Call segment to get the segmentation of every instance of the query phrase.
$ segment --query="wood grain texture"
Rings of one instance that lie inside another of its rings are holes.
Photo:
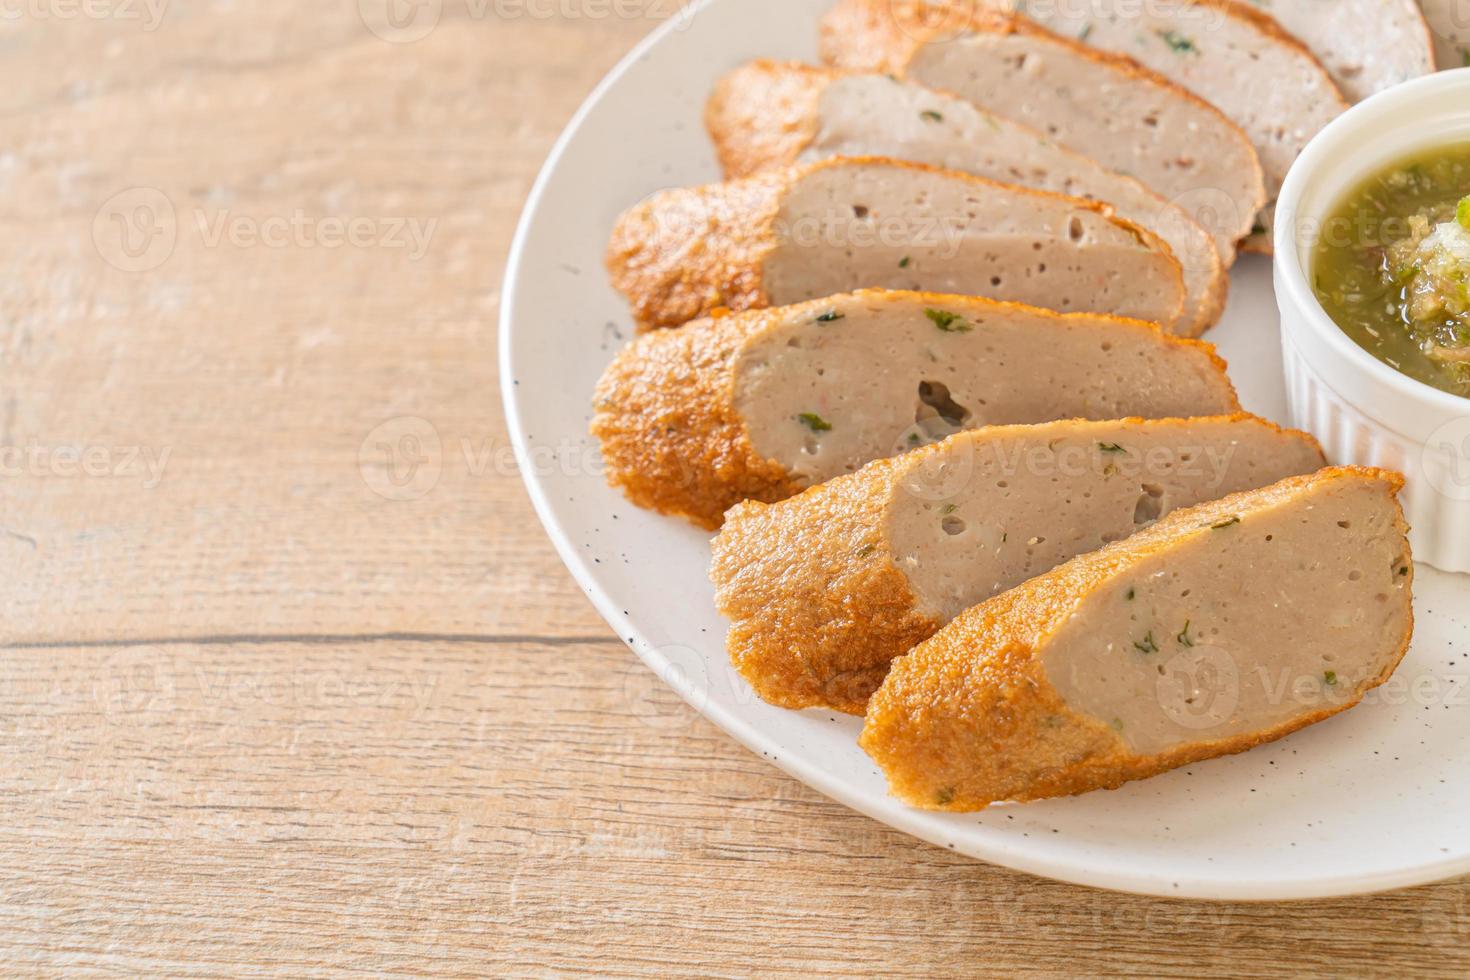
[[[6,562],[0,647],[0,970],[18,975],[308,976],[342,972],[465,975],[1121,974],[1220,976],[1463,975],[1470,966],[1470,882],[1368,898],[1277,906],[1195,904],[1120,896],[1033,879],[923,845],[831,803],[753,757],[677,701],[604,627],[543,540],[509,459],[492,352],[500,273],[519,206],[559,127],[617,56],[652,26],[652,16],[476,16],[486,5],[447,0],[439,27],[413,43],[388,43],[365,28],[356,3],[172,1],[154,30],[122,16],[0,20],[0,262],[0,558]],[[441,442],[433,487],[386,484],[374,446],[405,434],[404,418],[424,419]],[[272,219],[371,221],[367,243],[337,247],[293,236],[278,246],[212,232],[223,215],[263,232]],[[392,218],[433,226],[421,255],[384,241]],[[128,228],[141,203],[155,221]],[[670,2],[620,8],[655,15]]]

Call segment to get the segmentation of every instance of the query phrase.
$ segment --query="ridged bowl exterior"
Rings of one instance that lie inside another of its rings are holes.
[[[1470,399],[1441,391],[1402,375],[1358,346],[1331,321],[1309,285],[1316,241],[1337,203],[1371,174],[1422,151],[1470,141],[1470,69],[1463,68],[1404,83],[1364,101],[1334,121],[1311,141],[1289,173],[1280,195],[1276,214],[1274,279],[1281,320],[1283,359],[1292,424],[1317,436],[1332,463],[1378,466],[1403,471],[1407,480],[1403,500],[1416,559],[1444,571],[1470,573]]]
[[[1287,331],[1283,330],[1283,359],[1292,426],[1312,433],[1321,443],[1330,462],[1379,467],[1401,471],[1409,478],[1401,498],[1411,530],[1410,540],[1415,558],[1443,571],[1470,573],[1470,456],[1400,435],[1363,412],[1337,393],[1300,353]]]

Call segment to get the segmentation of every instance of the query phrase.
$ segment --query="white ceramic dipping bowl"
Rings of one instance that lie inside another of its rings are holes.
[[[1419,152],[1457,142],[1470,143],[1470,68],[1436,74],[1394,87],[1353,107],[1314,138],[1291,169],[1280,195],[1274,230],[1276,298],[1280,309],[1285,371],[1292,424],[1317,436],[1332,463],[1376,466],[1403,471],[1409,481],[1403,498],[1416,558],[1444,571],[1470,572],[1470,399],[1444,392],[1402,375],[1360,347],[1337,327],[1318,302],[1311,287],[1314,247],[1326,216],[1371,174]]]

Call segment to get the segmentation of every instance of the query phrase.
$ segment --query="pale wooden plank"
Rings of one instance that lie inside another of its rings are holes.
[[[570,646],[434,644],[333,646],[281,644],[7,651],[0,680],[0,788],[7,807],[0,845],[0,963],[84,967],[126,974],[291,975],[330,969],[496,975],[592,970],[605,975],[867,973],[922,976],[974,973],[1205,975],[1454,975],[1470,968],[1466,920],[1470,882],[1354,900],[1271,906],[1202,904],[1127,897],[1031,879],[918,843],[826,800],[753,757],[673,698],[629,652],[612,643]]]
[[[6,375],[0,441],[25,453],[0,484],[0,553],[16,569],[0,638],[53,640],[247,633],[370,633],[386,631],[599,633],[600,623],[545,547],[525,502],[501,417],[494,354],[499,277],[513,224],[538,162],[564,116],[616,51],[588,25],[557,21],[453,22],[416,45],[390,46],[370,36],[354,15],[310,17],[319,46],[303,50],[285,6],[264,17],[181,15],[147,37],[163,76],[99,82],[87,95],[0,120],[0,143],[11,149],[0,258],[14,273],[4,282]],[[385,500],[369,459],[402,417],[424,417],[440,437],[442,476],[433,491]],[[94,216],[118,191],[142,186],[127,201],[155,203],[177,241],[151,268],[133,272],[116,238],[94,239]],[[316,237],[283,249],[214,233],[223,221],[297,220],[366,220],[367,247],[326,247]],[[219,49],[236,28],[258,37],[259,58]],[[52,56],[71,64],[89,40],[66,30]],[[617,22],[615,35],[629,42],[645,24]],[[554,51],[560,72],[539,71]]]

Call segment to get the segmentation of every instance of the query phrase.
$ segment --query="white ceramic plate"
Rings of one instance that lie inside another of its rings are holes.
[[[589,426],[591,390],[608,360],[631,334],[626,306],[606,282],[601,255],[617,213],[659,188],[713,181],[718,175],[701,123],[703,99],[718,75],[751,57],[813,58],[817,18],[831,0],[713,0],[664,25],[609,75],[570,124],[533,189],[513,248],[502,305],[501,367],[508,422],[534,504],[563,559],[607,621],[644,661],[693,706],[751,749],[818,791],[907,833],[978,858],[1062,880],[1147,894],[1223,899],[1275,899],[1329,896],[1412,885],[1470,871],[1470,579],[1418,568],[1418,636],[1390,694],[1275,744],[1107,792],[968,815],[942,815],[913,810],[888,797],[881,774],[855,744],[859,720],[820,711],[789,712],[762,704],[728,666],[707,575],[708,536],[680,522],[637,510],[604,484]],[[1209,338],[1221,346],[1247,409],[1276,419],[1286,417],[1269,262],[1248,257],[1235,269],[1230,309]]]

